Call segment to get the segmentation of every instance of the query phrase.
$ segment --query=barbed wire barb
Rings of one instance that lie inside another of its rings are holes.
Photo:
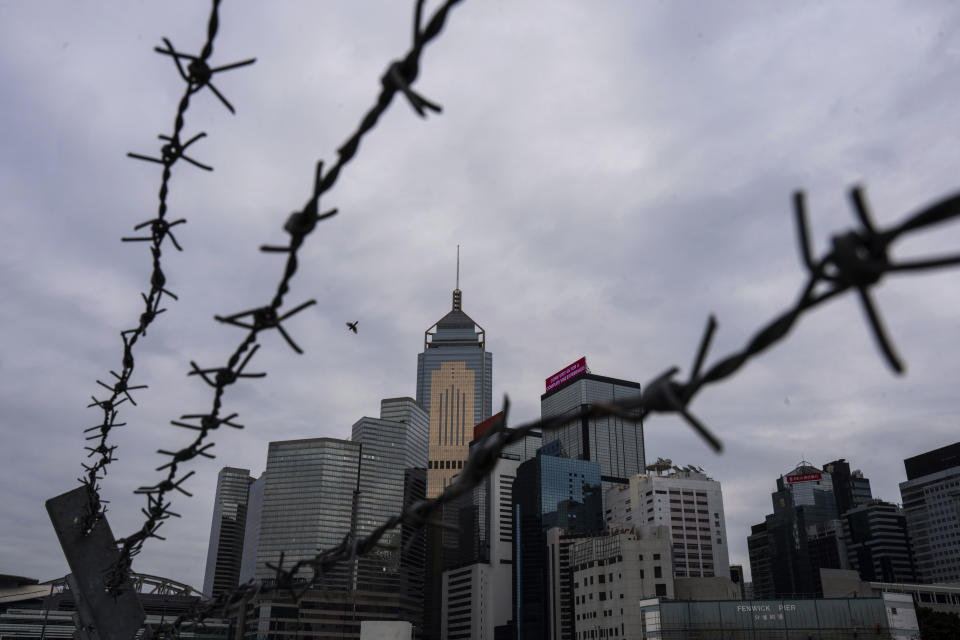
[[[93,464],[81,463],[85,474],[80,480],[87,490],[87,512],[80,524],[82,530],[87,534],[104,515],[106,501],[100,498],[100,481],[105,477],[108,465],[117,460],[115,455],[116,445],[107,445],[111,429],[127,424],[117,421],[117,407],[125,401],[137,405],[130,391],[146,389],[147,385],[132,383],[135,365],[134,348],[139,339],[146,336],[149,327],[158,316],[167,310],[160,305],[164,295],[176,301],[178,297],[166,287],[166,280],[161,263],[163,242],[168,239],[179,252],[183,249],[171,229],[186,222],[185,217],[169,222],[166,217],[172,167],[180,158],[203,170],[212,171],[212,167],[185,154],[189,147],[208,135],[201,131],[183,142],[183,130],[191,95],[206,86],[233,112],[233,107],[209,81],[214,74],[252,64],[255,58],[211,68],[207,62],[213,51],[213,43],[219,26],[218,11],[220,0],[212,0],[207,25],[206,39],[200,57],[176,52],[169,40],[164,39],[167,49],[166,54],[173,56],[179,75],[188,83],[177,106],[172,132],[158,135],[161,144],[159,158],[132,152],[127,154],[130,158],[162,165],[156,217],[135,225],[134,232],[149,228],[149,234],[145,236],[136,235],[120,238],[124,242],[149,242],[152,261],[149,292],[141,293],[143,308],[136,327],[120,331],[122,346],[122,365],[120,371],[110,371],[116,380],[113,384],[97,379],[97,384],[112,394],[104,400],[91,396],[93,403],[87,407],[96,407],[103,411],[102,423],[83,432],[100,431],[95,435],[86,437],[85,441],[100,440],[95,446],[85,447],[89,454],[100,456]],[[111,583],[116,590],[124,588],[125,580],[121,574]],[[186,73],[180,61],[181,57],[189,60]],[[129,568],[128,558],[122,556],[121,561]]]
[[[155,47],[154,49],[157,53],[170,56],[173,60],[180,75],[188,85],[190,93],[195,93],[205,86],[209,88],[231,113],[235,115],[235,108],[211,82],[212,76],[217,73],[234,69],[255,63],[257,59],[253,58],[212,68],[208,64],[205,55],[197,56],[176,51],[169,39],[165,37],[162,39],[167,48]],[[181,58],[190,61],[185,72],[180,62]]]
[[[203,613],[257,595],[287,592],[296,600],[312,585],[322,584],[330,570],[343,561],[356,562],[357,558],[379,547],[381,538],[400,524],[458,530],[435,516],[438,509],[475,488],[492,470],[504,448],[533,430],[548,431],[572,420],[615,415],[640,422],[651,413],[672,413],[681,417],[715,451],[722,452],[723,444],[689,409],[699,391],[726,378],[785,337],[803,314],[850,289],[855,289],[879,349],[893,370],[901,372],[904,368],[887,335],[871,291],[887,272],[960,265],[960,256],[939,257],[899,264],[889,261],[889,247],[907,232],[956,218],[960,209],[960,195],[938,202],[889,230],[876,228],[863,192],[855,188],[849,196],[861,227],[833,237],[828,251],[817,260],[810,239],[803,192],[795,192],[793,202],[802,262],[809,275],[793,305],[760,328],[741,349],[708,364],[709,350],[717,329],[717,320],[710,314],[686,382],[677,381],[678,367],[671,367],[650,381],[636,398],[589,406],[572,415],[538,420],[511,429],[506,426],[510,398],[504,397],[504,415],[478,442],[459,476],[437,497],[417,502],[361,538],[349,532],[337,545],[285,567],[283,553],[276,565],[267,565],[275,574],[272,586],[242,586],[190,618],[202,624]],[[146,520],[138,531],[118,541],[121,546],[118,563],[112,568],[111,589],[117,589],[129,575],[131,559],[142,551],[144,540],[158,537],[157,530],[173,513],[165,496],[174,491],[191,495],[181,486],[195,471],[178,478],[178,466],[199,456],[213,458],[208,451],[215,443],[205,441],[210,431],[224,424],[236,428],[235,413],[221,419],[226,388],[241,378],[260,378],[267,373],[243,373],[259,347],[258,336],[263,329],[276,329],[293,350],[303,352],[280,323],[317,302],[311,299],[286,312],[280,311],[298,266],[298,250],[319,222],[337,214],[337,208],[320,214],[320,197],[335,185],[342,169],[354,158],[364,137],[376,124],[399,91],[421,118],[442,108],[413,90],[423,47],[442,31],[448,11],[460,0],[446,0],[421,29],[423,0],[415,0],[412,49],[401,59],[390,62],[382,76],[376,103],[364,114],[356,130],[337,148],[337,161],[325,172],[322,160],[316,163],[312,193],[301,210],[291,213],[282,227],[289,236],[289,245],[260,245],[263,252],[286,254],[283,271],[270,303],[231,315],[215,316],[216,321],[248,330],[223,367],[202,368],[191,359],[189,375],[197,375],[214,390],[210,412],[184,415],[170,424],[199,432],[194,442],[179,451],[157,450],[170,458],[156,471],[169,470],[164,480],[136,491],[147,495]],[[160,266],[160,242],[168,236],[179,249],[164,218],[167,180],[171,167],[198,136],[180,146],[182,111],[178,111],[177,126],[158,162],[165,167],[158,218],[141,224],[150,226],[154,265],[150,295],[143,295],[145,306],[140,328],[124,334],[124,361],[139,335],[146,335],[146,326],[159,313],[165,278]],[[199,57],[177,51],[166,37],[156,51],[171,57],[187,88],[182,104],[194,93],[208,87],[232,113],[233,107],[211,82],[213,74],[251,64],[252,59],[212,68],[207,61],[212,52],[212,34]],[[116,398],[93,402],[107,413],[129,397],[119,393]],[[108,459],[113,455],[110,446],[93,447]],[[303,583],[297,573],[309,569],[312,575]],[[217,0],[209,26],[215,32]],[[91,487],[95,487],[96,473],[91,470]],[[132,156],[157,163],[158,158]]]

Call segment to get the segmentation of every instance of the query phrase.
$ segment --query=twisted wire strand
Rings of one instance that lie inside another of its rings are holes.
[[[794,204],[801,258],[810,275],[794,305],[761,327],[742,349],[719,359],[701,374],[717,324],[712,315],[696,352],[690,378],[683,384],[673,379],[679,367],[672,367],[646,384],[638,395],[614,402],[589,405],[574,413],[532,421],[514,428],[507,428],[510,401],[505,396],[502,414],[474,445],[461,473],[436,497],[419,501],[389,519],[361,539],[348,532],[337,546],[320,551],[316,556],[284,566],[283,553],[276,565],[268,565],[275,575],[268,583],[250,581],[191,610],[170,623],[153,628],[151,638],[177,637],[183,625],[202,623],[207,618],[232,616],[254,598],[289,597],[297,601],[309,590],[322,584],[323,579],[338,563],[351,562],[382,547],[381,538],[402,524],[419,531],[429,527],[449,527],[435,517],[441,508],[475,489],[494,469],[504,449],[533,432],[547,433],[571,422],[613,416],[637,422],[655,412],[679,414],[717,452],[722,451],[722,442],[688,410],[688,405],[702,388],[731,376],[750,360],[784,339],[802,315],[852,289],[857,289],[878,347],[890,368],[900,374],[904,369],[879,321],[879,314],[865,292],[877,285],[885,274],[960,265],[960,255],[938,256],[905,263],[890,262],[888,251],[894,242],[910,232],[960,218],[960,193],[930,205],[888,230],[878,230],[872,225],[861,189],[853,188],[850,196],[863,227],[833,237],[832,248],[817,261],[812,257],[802,193],[794,194]]]
[[[383,535],[402,523],[418,529],[442,525],[433,518],[439,508],[476,487],[490,473],[504,448],[534,430],[549,431],[571,420],[611,415],[637,421],[653,413],[677,413],[718,452],[723,444],[687,407],[702,388],[731,376],[752,359],[784,339],[802,315],[830,299],[855,288],[880,351],[893,371],[903,372],[902,363],[887,334],[869,291],[889,272],[924,270],[960,264],[960,256],[933,257],[913,262],[893,263],[887,254],[892,243],[910,232],[953,220],[960,214],[960,196],[953,196],[924,209],[888,230],[875,229],[862,193],[857,188],[850,195],[862,228],[833,237],[831,250],[818,260],[812,259],[802,193],[795,195],[794,204],[802,257],[809,276],[793,307],[780,314],[759,330],[740,351],[724,356],[703,370],[717,323],[710,316],[686,383],[674,379],[680,368],[672,367],[653,379],[638,396],[621,402],[589,406],[574,415],[535,421],[510,430],[506,427],[509,401],[505,398],[503,415],[476,446],[461,474],[440,496],[414,504],[361,539],[347,535],[339,545],[286,567],[279,561],[272,584],[248,583],[153,631],[155,638],[176,635],[185,623],[198,624],[213,614],[233,611],[254,597],[287,592],[296,599],[340,562],[351,561],[376,549]],[[334,186],[343,167],[356,155],[363,137],[373,128],[399,91],[421,117],[442,109],[413,90],[423,48],[442,31],[448,12],[461,0],[446,0],[421,30],[422,0],[416,0],[413,45],[404,58],[390,63],[381,79],[381,90],[373,107],[363,117],[355,132],[337,149],[337,159],[327,172],[317,163],[313,191],[302,209],[290,215],[283,228],[291,236],[285,246],[262,245],[263,252],[287,254],[283,272],[271,301],[264,306],[215,318],[220,322],[248,330],[224,366],[204,368],[192,361],[190,373],[214,389],[210,411],[184,415],[170,423],[199,432],[193,442],[178,451],[158,451],[170,459],[156,470],[167,470],[167,476],[155,485],[141,487],[135,492],[147,495],[144,526],[120,541],[120,559],[110,571],[110,589],[121,590],[129,576],[132,559],[168,518],[179,516],[170,510],[169,494],[174,491],[191,495],[182,485],[194,472],[178,476],[179,465],[199,456],[211,457],[208,433],[224,425],[240,429],[235,413],[222,417],[225,389],[241,378],[264,377],[265,373],[244,372],[259,348],[258,335],[262,330],[277,329],[294,351],[302,351],[280,323],[317,302],[311,299],[288,310],[280,310],[298,267],[298,250],[317,223],[336,214],[336,209],[320,213],[319,198]],[[144,295],[146,322],[124,334],[124,367],[111,400],[94,402],[104,410],[104,428],[117,427],[115,406],[126,399],[133,367],[132,346],[159,312],[160,296],[176,297],[164,288],[165,281],[159,266],[161,242],[168,237],[178,247],[169,228],[182,222],[167,223],[165,216],[170,165],[181,158],[201,168],[207,167],[183,154],[203,133],[181,144],[182,120],[192,94],[207,86],[232,112],[233,107],[210,82],[211,74],[253,62],[247,61],[212,69],[205,63],[211,54],[219,0],[214,0],[207,44],[198,58],[176,52],[170,43],[158,52],[171,56],[188,85],[175,122],[174,134],[168,137],[160,161],[164,166],[158,217],[139,226],[150,225],[154,268],[150,295]],[[93,487],[106,462],[89,475]],[[109,462],[113,449],[100,442],[108,453],[98,452]],[[305,569],[311,573],[309,580],[298,577]],[[181,60],[191,60],[185,72]],[[159,160],[130,154],[143,160]]]
[[[119,555],[116,563],[107,570],[107,586],[114,594],[126,587],[132,566],[132,558],[141,552],[146,539],[161,538],[156,532],[168,518],[181,516],[170,510],[169,494],[174,491],[191,496],[182,485],[194,472],[178,477],[180,465],[199,456],[214,458],[209,450],[214,444],[205,442],[210,432],[224,425],[242,429],[234,420],[238,414],[221,416],[226,388],[243,378],[263,378],[267,373],[249,373],[244,370],[259,349],[258,338],[261,331],[276,329],[295,352],[303,353],[281,322],[317,302],[311,299],[290,309],[282,309],[292,279],[298,268],[298,251],[317,223],[336,214],[336,209],[320,212],[319,197],[334,186],[342,170],[354,157],[364,136],[375,126],[398,92],[402,93],[419,116],[425,117],[427,111],[440,112],[441,107],[415,92],[410,85],[418,78],[420,58],[425,47],[441,33],[449,11],[461,0],[445,0],[421,30],[422,1],[417,0],[413,42],[411,48],[402,59],[391,62],[381,79],[381,89],[373,107],[367,111],[357,128],[338,149],[336,162],[325,172],[322,161],[317,163],[312,193],[302,209],[289,215],[283,228],[289,235],[288,245],[261,245],[262,252],[286,254],[283,272],[272,299],[264,306],[214,318],[220,322],[245,329],[247,333],[223,366],[203,367],[192,361],[188,375],[196,376],[213,389],[212,407],[206,412],[184,415],[170,424],[197,431],[197,435],[189,445],[176,451],[158,450],[170,459],[156,470],[167,470],[166,477],[155,485],[139,487],[134,493],[147,495],[147,506],[141,510],[146,519],[138,530],[119,540]],[[190,86],[209,86],[229,108],[229,104],[209,81],[209,75],[198,74],[192,67],[202,58],[192,58],[190,74],[180,73],[186,78],[199,77]],[[175,52],[168,41],[167,49],[159,51],[172,56],[180,69],[179,58],[190,57]],[[242,63],[218,69],[232,68]]]
[[[172,56],[186,87],[177,107],[171,134],[158,136],[162,142],[159,158],[130,152],[129,157],[163,165],[156,218],[135,225],[134,231],[148,230],[148,235],[121,238],[125,242],[149,242],[152,261],[149,292],[141,294],[143,308],[136,326],[121,332],[123,353],[120,371],[109,370],[114,381],[106,382],[97,379],[97,383],[109,392],[105,397],[92,396],[88,408],[97,407],[102,413],[101,423],[85,429],[84,433],[96,432],[85,439],[95,442],[85,448],[95,460],[83,464],[84,474],[79,480],[88,490],[88,510],[79,524],[84,532],[89,532],[104,515],[106,501],[101,499],[99,482],[105,477],[108,465],[115,461],[116,445],[109,445],[110,431],[126,424],[118,421],[118,406],[124,402],[136,405],[131,391],[146,389],[148,385],[135,385],[131,383],[135,366],[134,347],[158,315],[166,311],[161,305],[164,296],[176,300],[177,296],[168,289],[162,267],[162,244],[168,240],[178,250],[183,250],[173,232],[173,227],[186,223],[186,219],[169,221],[167,201],[174,164],[181,159],[201,169],[212,171],[212,167],[199,162],[184,153],[187,148],[207,135],[202,131],[185,142],[181,142],[191,95],[205,87],[210,87],[221,100],[225,100],[209,81],[216,72],[254,63],[252,59],[212,69],[208,65],[219,25],[218,14],[220,0],[213,0],[207,23],[206,40],[199,57],[176,52],[169,40],[163,38],[167,48],[155,48],[158,53]],[[180,59],[190,59],[189,73],[184,72]]]

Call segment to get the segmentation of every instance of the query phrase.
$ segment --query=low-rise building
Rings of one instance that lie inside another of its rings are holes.
[[[612,529],[604,535],[589,537],[572,545],[570,551],[573,588],[574,640],[588,638],[626,639],[641,638],[642,619],[636,603],[643,599],[657,596],[674,598],[674,581],[671,569],[671,543],[667,526],[635,526]]]
[[[893,640],[914,640],[920,636],[912,598],[903,594],[889,593],[881,597],[861,598],[767,600],[743,601],[671,601],[658,598],[641,601],[635,605],[642,620],[642,631],[631,637],[649,640],[691,640],[727,638],[885,638]]]

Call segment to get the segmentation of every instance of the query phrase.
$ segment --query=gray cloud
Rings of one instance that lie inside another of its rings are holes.
[[[670,3],[465,2],[452,13],[446,32],[426,51],[417,90],[444,105],[444,114],[420,120],[398,99],[322,204],[342,211],[312,235],[288,300],[320,302],[288,322],[303,357],[269,334],[251,366],[269,377],[230,389],[226,404],[248,428],[215,435],[217,460],[194,463],[193,499],[178,497],[174,508],[185,516],[163,526],[167,542],[150,541],[135,568],[200,585],[216,472],[224,464],[262,470],[270,440],[325,435],[346,437],[354,420],[377,412],[380,398],[414,393],[415,358],[425,329],[448,309],[456,244],[461,244],[465,310],[486,329],[494,360],[494,395],[510,394],[515,422],[537,418],[544,377],[584,354],[594,372],[645,382],[669,366],[689,367],[709,312],[719,317],[714,358],[740,348],[759,326],[791,304],[803,282],[790,206],[791,191],[806,189],[816,244],[823,251],[830,235],[856,225],[844,192],[854,182],[864,182],[879,222],[886,225],[957,188],[955,85],[958,8],[949,2],[924,5],[682,5]],[[117,241],[156,212],[159,167],[126,159],[125,152],[156,153],[156,134],[168,131],[182,87],[169,60],[150,52],[164,35],[184,50],[196,50],[204,34],[207,7],[190,1],[159,6],[108,2],[91,5],[0,5],[0,109],[5,133],[0,168],[6,234],[0,240],[0,317],[6,338],[0,358],[2,485],[11,488],[0,530],[2,572],[49,578],[67,572],[42,502],[73,487],[83,459],[81,430],[97,418],[84,404],[120,359],[119,331],[135,324],[150,268],[146,247]],[[159,480],[157,448],[186,445],[188,435],[168,421],[209,407],[209,392],[186,374],[190,360],[219,365],[240,338],[239,330],[218,326],[211,316],[263,304],[279,277],[280,260],[257,252],[258,245],[283,241],[282,222],[308,198],[316,159],[329,161],[375,97],[383,69],[409,46],[411,9],[391,0],[377,3],[224,3],[213,61],[220,64],[256,55],[256,66],[219,75],[215,82],[238,108],[231,117],[208,91],[193,96],[185,131],[210,133],[191,150],[215,172],[175,166],[169,215],[190,219],[176,233],[186,250],[163,253],[169,287],[179,295],[138,348],[135,381],[151,385],[122,416],[131,424],[116,433],[119,459],[104,482],[112,528],[119,536],[138,528],[140,501],[130,490]],[[960,308],[957,274],[889,277],[876,292],[889,328],[910,367],[902,380],[886,371],[853,297],[834,301],[803,320],[786,341],[698,399],[692,409],[724,439],[726,452],[716,457],[679,419],[656,415],[645,424],[649,456],[702,465],[724,485],[732,561],[747,564],[746,535],[768,510],[774,479],[803,457],[819,464],[844,456],[873,480],[875,495],[897,501],[903,458],[957,439],[955,331]],[[955,251],[960,238],[955,227],[908,240],[897,256]],[[360,319],[360,335],[346,333],[343,321]]]

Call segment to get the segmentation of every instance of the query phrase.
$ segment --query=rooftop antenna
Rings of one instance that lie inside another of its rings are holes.
[[[456,278],[456,287],[453,293],[452,310],[459,311],[462,307],[462,294],[459,288],[459,262],[460,246],[458,243],[457,248],[457,255]]]

